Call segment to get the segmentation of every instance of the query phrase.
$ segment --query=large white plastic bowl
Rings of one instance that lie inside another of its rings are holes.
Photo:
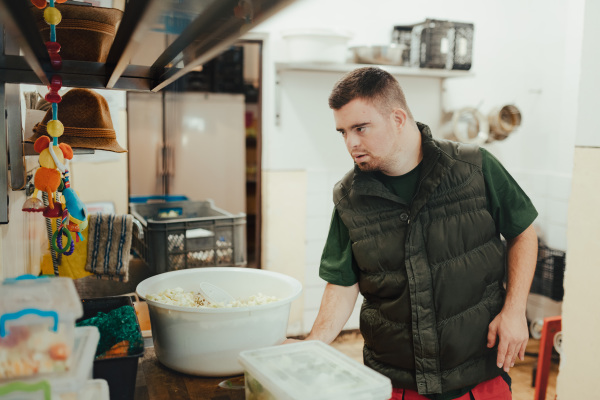
[[[280,344],[285,340],[291,302],[301,294],[302,286],[298,280],[280,273],[256,269],[227,267],[189,269],[162,273],[149,278],[139,283],[136,289],[137,295],[147,301],[156,356],[161,363],[170,368],[184,373],[203,376],[229,376],[243,373],[243,368],[238,362],[238,356],[241,351]],[[226,290],[235,298],[244,299],[259,293],[279,298],[279,301],[258,306],[225,308],[193,308],[169,305],[146,299],[149,294],[156,294],[164,290],[180,287],[187,291],[198,291],[198,284],[203,281],[210,282]]]

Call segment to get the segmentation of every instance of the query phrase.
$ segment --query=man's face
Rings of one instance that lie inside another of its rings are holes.
[[[399,161],[398,156],[402,156],[403,147],[401,131],[392,112],[386,116],[381,114],[373,104],[360,98],[353,100],[338,110],[334,110],[334,117],[336,124],[336,130],[342,134],[348,151],[359,168],[364,171],[379,171],[390,174],[391,170]]]

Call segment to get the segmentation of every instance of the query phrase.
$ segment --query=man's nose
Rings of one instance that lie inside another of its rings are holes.
[[[358,146],[360,141],[359,140],[358,136],[352,133],[353,132],[348,132],[345,137],[345,141],[347,149],[350,151]]]

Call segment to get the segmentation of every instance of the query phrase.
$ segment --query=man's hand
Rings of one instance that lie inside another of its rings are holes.
[[[508,373],[510,368],[513,367],[517,356],[523,361],[526,347],[529,337],[527,322],[526,317],[524,312],[508,310],[503,309],[494,319],[489,326],[487,340],[489,349],[495,345],[497,336],[499,339],[498,348],[497,363],[498,367],[503,369]]]
[[[526,306],[528,294],[536,267],[537,253],[537,236],[533,226],[529,226],[520,235],[507,241],[508,253],[508,276],[505,303],[501,311],[489,325],[487,344],[491,349],[496,343],[496,338],[499,338],[498,347],[497,364],[499,368],[503,368],[507,372],[513,366],[517,356],[523,361],[525,350],[529,336],[526,317]]]
[[[327,344],[329,344],[336,338],[351,315],[355,305],[359,291],[358,283],[351,286],[340,286],[328,283],[325,288],[321,303],[319,312],[310,333],[304,340],[319,340]],[[287,338],[282,344],[287,344],[301,341],[302,340],[292,339]]]

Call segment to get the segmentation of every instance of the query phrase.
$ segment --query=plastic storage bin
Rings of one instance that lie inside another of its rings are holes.
[[[371,369],[353,360],[330,346],[318,341],[308,341],[280,346],[276,346],[240,352],[239,361],[245,368],[245,387],[247,400],[259,399],[264,400],[337,400],[388,400],[391,396],[392,388],[390,379]]]
[[[66,371],[70,368],[74,339],[75,320],[82,315],[83,309],[71,278],[22,276],[14,279],[6,279],[0,283],[0,380],[42,375]]]
[[[533,293],[545,296],[555,301],[562,301],[564,296],[564,281],[566,252],[550,248],[538,239],[538,252],[536,268],[529,293]]]
[[[37,378],[22,378],[0,382],[0,400],[22,399],[27,400],[52,398],[53,400],[64,399],[109,400],[108,387],[105,381],[99,380],[91,380],[92,374],[92,367],[95,353],[99,338],[98,328],[93,327],[79,327],[74,329],[74,341],[72,357],[72,364],[70,370],[65,372]]]
[[[136,378],[139,359],[144,355],[143,351],[138,354],[115,358],[98,359],[93,361],[93,378],[106,380],[108,384],[111,400],[130,399],[134,398]],[[111,297],[82,300],[84,313],[80,321],[94,317],[100,312],[107,313],[123,306],[133,306],[130,296],[117,296]],[[136,318],[137,329],[140,329]]]
[[[190,268],[210,266],[243,266],[247,264],[245,235],[246,215],[242,213],[235,215],[215,207],[211,200],[139,204],[130,203],[130,212],[143,225],[143,237],[134,229],[132,248],[157,273]]]

